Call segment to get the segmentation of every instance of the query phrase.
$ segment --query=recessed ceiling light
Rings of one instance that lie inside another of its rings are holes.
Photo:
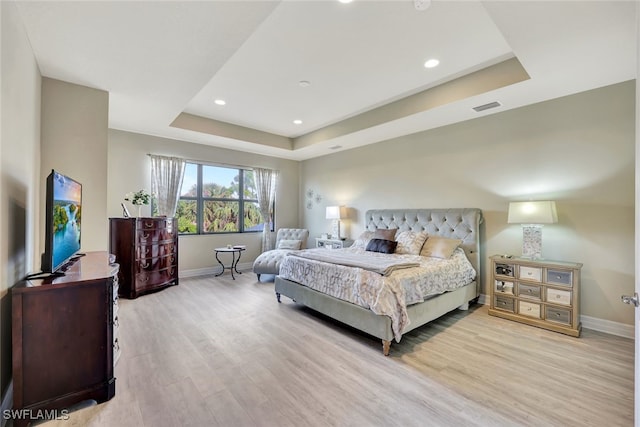
[[[436,59],[429,59],[424,63],[424,67],[427,68],[433,68],[439,65],[440,61]]]
[[[338,0],[340,3],[347,4],[352,2],[352,0]]]
[[[297,120],[293,120],[293,123],[297,125],[299,125],[303,123],[302,120],[296,119]]]
[[[221,99],[217,99],[213,101],[215,102],[214,103],[218,105],[222,106],[226,104],[226,101],[225,101]]]
[[[299,86],[302,87],[307,87],[311,85],[311,82],[310,82],[306,80],[302,80],[300,81],[299,82]]]

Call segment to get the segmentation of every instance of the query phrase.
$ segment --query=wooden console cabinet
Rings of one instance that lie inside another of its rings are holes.
[[[579,302],[581,263],[544,260],[535,260],[524,258],[508,258],[495,254],[491,259],[492,277],[489,314],[562,333],[576,337],[580,336],[581,330]]]
[[[92,252],[74,262],[62,277],[23,281],[11,288],[12,320],[13,407],[18,416],[13,419],[13,426],[27,425],[30,421],[42,421],[39,414],[54,410],[61,410],[79,402],[91,399],[101,403],[115,396],[114,355],[120,352],[117,337],[117,289],[118,264],[110,264],[107,252]]]
[[[120,265],[120,296],[133,299],[145,293],[162,289],[168,286],[178,285],[178,237],[177,222],[174,218],[158,217],[141,217],[139,218],[110,218],[110,252],[115,255]]]

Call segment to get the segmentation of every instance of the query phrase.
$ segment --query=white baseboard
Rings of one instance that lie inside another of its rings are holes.
[[[5,395],[2,400],[0,408],[0,414],[4,414],[6,410],[10,410],[13,405],[13,383],[12,379],[7,388],[7,391]],[[0,426],[4,427],[8,421],[4,416],[0,418]]]
[[[630,325],[589,316],[581,315],[580,318],[583,328],[594,330],[610,334],[627,338],[634,339],[635,335],[634,325]]]
[[[634,339],[635,335],[634,326],[630,325],[589,316],[581,315],[580,319],[583,328],[593,330],[610,334],[627,338]],[[487,295],[481,294],[477,303],[484,305],[488,305],[490,300]]]
[[[197,269],[185,270],[179,271],[179,278],[199,277],[200,276],[214,275],[220,273],[221,267],[218,265],[210,267]],[[249,262],[245,263],[239,263],[237,266],[237,270],[243,272],[251,272],[253,267],[253,263]]]
[[[484,305],[488,305],[489,304],[489,300],[487,296],[484,294],[480,294],[478,300],[478,304]]]

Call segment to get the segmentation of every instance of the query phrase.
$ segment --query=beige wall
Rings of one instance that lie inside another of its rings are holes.
[[[41,210],[39,202],[40,174],[39,166],[40,154],[40,107],[41,85],[40,74],[18,13],[13,2],[4,2],[0,3],[1,25],[1,50],[0,170],[0,255],[0,400],[5,397],[11,374],[10,295],[7,290],[29,272],[39,268],[39,245],[40,237],[37,226]]]
[[[299,163],[294,161],[196,144],[110,129],[108,164],[109,170],[108,213],[109,217],[118,217],[122,215],[121,203],[126,193],[143,189],[151,190],[151,176],[149,154],[155,154],[180,157],[187,159],[223,165],[272,168],[280,171],[276,199],[276,228],[289,227],[298,227]],[[182,274],[192,274],[201,269],[209,269],[217,265],[214,256],[213,248],[233,244],[247,244],[247,251],[242,254],[241,264],[251,263],[260,252],[260,233],[245,233],[238,234],[180,236],[179,241],[179,269]],[[149,215],[151,209],[146,205],[142,211],[142,215]]]
[[[41,182],[45,182],[46,178],[53,169],[76,180],[82,184],[82,226],[81,251],[107,250],[107,239],[108,229],[106,208],[107,180],[107,161],[108,92],[47,78],[42,78],[42,137]],[[41,201],[44,208],[45,192],[45,185],[41,187]],[[44,216],[40,224],[40,235],[44,235]],[[45,249],[42,243],[41,251]]]
[[[521,254],[521,226],[506,224],[508,201],[552,199],[557,201],[559,223],[543,228],[543,254],[546,258],[582,262],[582,315],[628,324],[633,324],[633,309],[620,303],[620,294],[634,292],[634,82],[632,81],[505,112],[303,162],[301,170],[301,200],[304,204],[304,191],[311,189],[323,196],[323,202],[303,211],[303,224],[310,229],[312,237],[329,230],[329,222],[324,217],[324,206],[341,204],[352,208],[353,219],[344,222],[347,236],[356,237],[363,229],[364,212],[369,208],[468,207],[482,208],[485,218],[482,236],[485,259],[492,254]],[[485,268],[485,293],[489,271]]]

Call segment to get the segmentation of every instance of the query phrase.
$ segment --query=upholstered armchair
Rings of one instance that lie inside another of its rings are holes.
[[[275,249],[264,252],[257,257],[253,265],[253,271],[260,281],[261,274],[269,274],[278,275],[280,264],[286,255],[292,251],[303,249],[307,248],[307,240],[310,232],[306,229],[282,228],[278,230],[276,237]]]

